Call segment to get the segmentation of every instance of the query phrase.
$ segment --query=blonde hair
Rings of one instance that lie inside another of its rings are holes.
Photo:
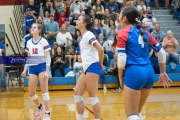
[[[37,25],[38,30],[40,30],[39,35],[40,36],[44,35],[43,34],[43,26],[41,24],[37,23],[33,23],[34,26],[34,24]]]
[[[67,26],[64,22],[64,24],[62,24],[60,31],[61,33],[62,31],[62,26],[64,25],[66,27],[65,31],[67,32]]]

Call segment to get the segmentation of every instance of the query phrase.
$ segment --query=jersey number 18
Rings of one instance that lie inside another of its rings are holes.
[[[32,51],[33,54],[38,54],[38,48],[33,48]]]

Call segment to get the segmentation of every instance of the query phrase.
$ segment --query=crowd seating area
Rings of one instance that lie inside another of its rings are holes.
[[[152,8],[149,9],[151,10],[144,11],[144,15],[146,15],[142,18],[146,18],[145,16],[148,14],[153,14],[153,16],[156,20],[156,24],[157,22],[160,26],[161,28],[162,29],[158,30],[163,32],[165,36],[164,37],[163,39],[159,41],[160,43],[164,39],[168,30],[171,30],[178,42],[179,42],[180,36],[178,33],[179,31],[179,27],[177,21],[173,20],[174,15],[178,18],[180,15],[178,11],[178,14],[174,13],[172,7],[170,8],[172,9],[164,10],[152,10]],[[76,78],[74,77],[62,77],[62,74],[59,69],[56,69],[52,81],[49,81],[49,88],[50,90],[61,89],[72,89],[74,85],[75,87],[76,82]],[[178,82],[180,82],[180,65],[178,65],[180,60],[180,54],[178,57],[178,63],[176,63],[176,65],[175,69],[172,69],[172,66],[168,64],[166,66],[166,70],[170,78],[174,83],[174,85],[178,85]],[[118,81],[117,77],[112,75],[106,74],[105,77],[105,83],[107,86],[107,88],[115,88],[117,85]],[[109,70],[111,61],[114,59],[114,54],[111,48],[107,48],[109,47],[103,46],[108,57],[107,63],[105,64],[106,68],[105,72],[107,73]],[[136,7],[136,4],[132,4],[132,2],[127,0],[121,7],[118,11],[115,16],[118,16],[118,14],[121,10],[123,5],[125,7],[132,6]],[[105,29],[102,25],[102,30],[100,27],[99,29],[104,31],[102,33],[104,38],[104,42],[108,41],[108,34],[106,34],[108,30],[107,28],[111,26],[106,27]],[[104,17],[99,17],[91,15],[91,10],[93,10],[88,8],[88,14],[90,14],[89,16],[94,20],[94,19],[98,19],[102,24],[102,20],[107,20],[102,18]],[[74,10],[73,14],[66,16],[63,25],[67,19],[68,21],[73,19],[75,13],[82,14],[84,14]],[[66,60],[67,63],[65,69],[64,67],[64,72],[65,76],[68,72],[72,71],[73,67],[69,67],[68,61]],[[55,42],[57,42],[57,38],[49,38],[48,41],[52,49]],[[28,82],[28,78],[24,78],[24,90],[27,90]],[[150,4],[145,6],[148,8],[148,6],[155,7],[154,0],[150,0]],[[58,18],[56,14],[55,21],[59,23],[60,30],[61,28],[62,23],[60,23]],[[158,73],[153,76],[155,76],[155,80],[153,81],[157,82],[159,78],[159,74]],[[158,3],[161,8],[165,6],[165,3],[160,1]],[[102,81],[103,80],[99,79],[99,87],[102,88]],[[24,11],[27,11],[27,6],[29,5],[24,5]],[[153,28],[152,30],[147,28],[148,32],[153,32],[154,30]],[[180,47],[177,48],[177,53],[180,53]],[[115,17],[113,20],[114,23],[118,22]],[[110,2],[106,1],[104,7]],[[160,86],[160,84],[156,83],[155,86]],[[78,42],[77,37],[73,37],[74,40],[75,38]],[[109,11],[111,15],[113,11]],[[73,26],[73,22],[69,24]],[[173,60],[168,61],[173,63]],[[97,1],[93,1],[95,5],[95,3]],[[99,36],[97,36],[97,39],[99,39]],[[143,1],[144,0],[140,0],[139,2]],[[57,12],[56,9],[53,11]],[[143,19],[141,21],[143,24]],[[46,1],[50,1],[52,0],[48,0]],[[104,10],[106,10],[105,7]],[[86,12],[87,12],[87,11],[83,10]],[[38,19],[37,22],[39,22]],[[118,27],[118,25],[115,26]],[[155,25],[152,26],[155,27]],[[74,46],[74,41],[73,44]],[[38,85],[39,87],[39,82]]]

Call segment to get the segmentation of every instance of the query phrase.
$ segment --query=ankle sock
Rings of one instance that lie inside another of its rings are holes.
[[[45,114],[48,114],[50,117],[50,111],[45,111]]]
[[[42,108],[42,104],[40,103],[37,108],[40,109]]]

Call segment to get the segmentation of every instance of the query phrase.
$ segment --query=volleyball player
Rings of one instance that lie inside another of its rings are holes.
[[[77,120],[84,120],[84,110],[85,106],[83,101],[83,97],[82,96],[86,89],[87,89],[89,95],[89,99],[91,104],[93,108],[94,116],[95,120],[100,120],[100,106],[99,101],[97,96],[98,86],[98,79],[102,72],[103,67],[104,69],[103,63],[104,51],[103,49],[97,40],[94,34],[90,31],[91,29],[92,22],[90,17],[86,15],[81,15],[78,19],[76,23],[76,29],[77,29],[81,32],[82,36],[82,38],[80,42],[81,58],[82,56],[83,70],[84,72],[79,78],[75,88],[74,95],[75,103],[76,101],[78,115],[77,116]]]
[[[168,77],[166,73],[166,68],[165,64],[166,60],[166,55],[164,50],[161,46],[153,37],[150,33],[142,29],[140,24],[137,19],[138,17],[138,13],[136,9],[132,7],[127,7],[122,10],[119,17],[120,22],[121,26],[122,29],[118,32],[117,44],[118,56],[118,68],[120,83],[121,87],[124,89],[123,96],[125,111],[128,120],[142,120],[141,110],[147,98],[154,83],[154,72],[149,59],[149,50],[148,48],[150,47],[157,53],[160,66],[160,74],[159,81],[163,83],[164,87],[168,87],[170,86],[170,82],[172,82]],[[123,79],[123,75],[124,73],[124,77]]]
[[[29,75],[28,90],[30,98],[37,106],[37,109],[35,115],[34,113],[34,118],[40,118],[41,114],[42,111],[45,110],[44,120],[50,120],[50,99],[48,91],[48,74],[50,63],[51,63],[50,52],[51,49],[46,39],[45,39],[41,37],[42,27],[40,24],[35,23],[32,25],[31,32],[31,33],[33,37],[27,42],[26,51],[29,57],[28,61],[22,73],[22,76],[25,76],[28,68],[29,66]],[[36,94],[36,90],[38,79],[40,80],[41,91],[42,93],[42,97],[44,101],[44,105],[41,104],[39,100],[37,95]],[[31,60],[35,60],[34,62]]]

